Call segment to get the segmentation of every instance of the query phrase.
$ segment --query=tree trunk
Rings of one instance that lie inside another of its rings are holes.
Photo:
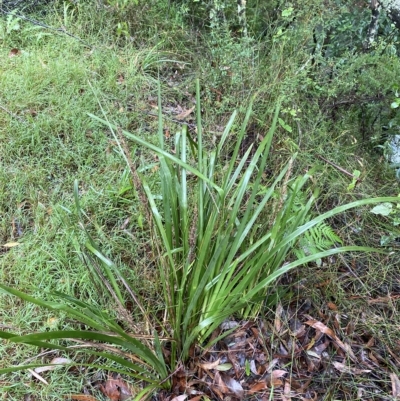
[[[371,6],[373,2],[375,3],[379,3],[382,7],[384,9],[387,11],[389,17],[396,27],[396,28],[400,29],[400,0],[371,0]]]
[[[366,50],[370,49],[372,45],[376,38],[378,30],[378,21],[381,9],[383,9],[386,13],[397,29],[400,29],[400,0],[370,0],[371,18],[370,24],[368,29],[367,36],[364,46]]]
[[[379,8],[380,8],[377,0],[371,0],[370,5],[371,13],[372,13],[370,22],[365,43],[364,42],[364,47],[366,50],[370,49],[377,35],[378,29],[378,21],[380,12]]]

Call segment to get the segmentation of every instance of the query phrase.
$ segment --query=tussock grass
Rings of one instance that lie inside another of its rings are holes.
[[[39,18],[50,26],[63,26],[82,41],[22,22],[20,30],[13,32],[2,41],[0,52],[0,243],[19,242],[19,247],[0,249],[0,282],[37,296],[48,290],[68,293],[114,313],[107,295],[100,297],[87,268],[77,254],[77,232],[73,196],[73,181],[79,180],[82,206],[90,221],[89,229],[100,243],[104,254],[111,257],[133,283],[143,288],[141,296],[152,303],[155,309],[162,310],[148,232],[141,222],[141,211],[124,161],[113,138],[105,128],[88,117],[87,113],[99,115],[98,98],[113,122],[155,143],[156,119],[148,115],[157,96],[157,78],[161,79],[165,104],[192,106],[195,92],[194,79],[199,76],[203,83],[202,101],[205,132],[205,148],[211,149],[234,108],[239,106],[242,118],[249,98],[257,92],[254,107],[256,117],[251,142],[267,132],[276,99],[284,94],[285,122],[293,128],[291,135],[280,127],[272,147],[269,171],[272,176],[292,152],[300,150],[295,168],[303,173],[316,163],[322,167],[315,174],[315,180],[322,188],[323,196],[318,212],[363,197],[396,195],[399,189],[392,172],[385,168],[379,155],[368,153],[358,133],[359,119],[352,113],[334,122],[329,120],[317,100],[301,99],[307,88],[300,68],[306,63],[308,55],[298,50],[311,39],[308,31],[295,42],[242,42],[222,29],[211,35],[186,28],[184,19],[158,2],[126,15],[133,38],[117,37],[115,28],[122,15],[116,11],[99,9],[94,13],[90,5],[55,7]],[[299,279],[304,283],[302,297],[311,297],[314,305],[323,305],[330,298],[354,321],[357,334],[374,336],[389,347],[398,340],[397,301],[368,304],[368,300],[386,296],[399,291],[396,273],[398,262],[396,254],[390,257],[370,256],[364,259],[347,256],[345,260],[338,259],[319,268],[310,265],[301,269]],[[61,394],[80,392],[94,372],[83,370],[72,374],[61,369],[43,375],[50,385],[44,385],[23,372],[0,377],[0,386],[10,400],[21,400],[27,393],[44,400],[58,400]],[[0,328],[23,334],[76,327],[63,314],[57,315],[0,293]],[[364,208],[331,222],[346,244],[379,246],[380,235],[394,228],[379,217],[371,215]],[[23,362],[35,356],[35,351],[2,341],[0,345],[0,368]],[[353,193],[346,190],[350,179],[317,158],[318,153],[349,171],[361,170],[363,180]],[[152,171],[155,161],[150,154],[137,152],[133,146],[130,151],[152,184],[156,174]],[[8,57],[12,47],[21,50],[16,57]],[[290,115],[290,109],[298,110],[298,121]],[[168,126],[173,133],[180,126],[172,122]],[[330,282],[325,287],[315,287],[323,281]]]

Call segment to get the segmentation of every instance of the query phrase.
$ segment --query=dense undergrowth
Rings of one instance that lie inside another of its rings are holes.
[[[166,148],[174,152],[176,135],[187,124],[190,137],[196,137],[195,106],[201,104],[203,151],[209,156],[217,147],[234,109],[239,110],[216,170],[223,168],[233,155],[252,157],[272,126],[276,105],[282,103],[260,191],[260,198],[296,152],[298,157],[290,162],[290,176],[282,176],[284,182],[310,174],[307,194],[318,188],[320,197],[310,211],[310,219],[345,203],[370,197],[396,196],[399,191],[394,169],[387,164],[388,138],[396,133],[399,63],[397,55],[397,30],[382,16],[379,35],[372,49],[363,49],[369,18],[368,9],[337,1],[307,1],[302,4],[251,2],[246,9],[248,34],[244,35],[236,14],[236,2],[174,1],[125,2],[116,0],[96,5],[86,1],[49,3],[26,14],[34,22],[18,18],[17,14],[3,14],[0,21],[0,190],[0,283],[39,298],[49,293],[62,292],[94,305],[99,311],[119,319],[121,314],[112,296],[105,293],[80,255],[89,232],[104,256],[112,260],[137,291],[146,316],[156,316],[151,325],[165,324],[163,288],[156,266],[158,257],[150,231],[148,209],[132,177],[132,168],[145,177],[158,203],[160,157],[129,140],[125,142],[88,114],[99,116],[151,143],[160,143],[156,132],[162,132]],[[354,323],[353,337],[374,338],[374,350],[381,350],[387,372],[398,374],[399,364],[387,352],[398,344],[396,297],[400,290],[396,273],[398,264],[396,204],[391,214],[375,214],[361,205],[328,220],[332,240],[324,246],[330,248],[341,242],[349,246],[374,246],[393,254],[348,254],[307,263],[295,272],[286,275],[265,294],[275,301],[265,304],[261,318],[272,321],[279,305],[309,305],[308,314],[335,320],[342,315]],[[44,374],[47,385],[24,371],[0,376],[0,387],[9,399],[59,399],[61,394],[81,393],[85,389],[98,394],[90,385],[105,379],[107,370],[82,368],[73,370],[59,369]],[[47,310],[2,293],[0,297],[0,330],[19,334],[83,328],[64,311]],[[15,365],[48,363],[55,354],[34,358],[40,351],[3,340],[0,349],[0,369]],[[355,399],[359,386],[353,376],[332,378],[319,381],[319,399]],[[287,262],[325,249],[309,238],[306,242],[293,244],[297,252],[289,253]],[[133,318],[128,330],[143,333],[143,311],[131,301],[123,305]],[[370,399],[385,399],[390,396],[390,375],[380,377],[379,391],[371,390]],[[79,182],[77,192],[87,231],[81,231],[73,191],[74,180]],[[235,154],[236,141],[251,102],[252,109],[241,146]],[[252,233],[254,239],[273,222],[268,212]],[[75,362],[104,364],[104,360],[68,354]],[[158,104],[157,82],[161,82],[162,104]],[[337,329],[344,335],[350,331],[347,324]],[[159,111],[163,115],[164,127],[158,127]],[[200,83],[199,97],[196,101],[196,78]],[[275,196],[287,191],[282,183]],[[297,206],[306,204],[307,199],[296,199]],[[134,381],[138,393],[142,385]],[[119,301],[127,300],[123,292]]]

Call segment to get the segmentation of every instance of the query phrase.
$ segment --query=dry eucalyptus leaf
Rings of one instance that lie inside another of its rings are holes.
[[[3,247],[8,248],[16,247],[17,246],[21,245],[20,243],[16,242],[10,242],[5,244],[4,243]]]
[[[250,370],[253,374],[258,375],[259,373],[256,367],[255,362],[253,359],[250,362]]]
[[[42,373],[48,371],[53,370],[59,365],[69,364],[73,362],[71,360],[67,358],[57,357],[58,358],[54,358],[50,363],[51,365],[44,366],[35,368],[34,371],[37,373]]]
[[[194,105],[193,107],[187,110],[183,110],[183,111],[174,117],[179,120],[184,120],[186,118],[194,111],[195,107]]]
[[[343,373],[347,373],[355,375],[359,375],[365,373],[370,373],[371,371],[372,370],[367,370],[359,369],[351,367],[339,362],[333,361],[332,363],[335,368],[336,369],[341,372]]]
[[[182,395],[180,395],[176,397],[175,397],[170,401],[182,401],[187,400],[185,399],[189,396],[186,394]]]
[[[329,337],[333,340],[334,340],[337,345],[350,356],[350,358],[355,362],[356,358],[350,346],[346,344],[343,343],[334,332],[333,330],[329,328],[321,322],[316,320],[310,320],[304,323],[306,324],[321,332]]]
[[[282,401],[290,401],[292,400],[291,393],[290,383],[287,381],[286,381],[284,386],[284,390],[282,396]]]
[[[198,364],[199,367],[205,370],[211,370],[216,368],[220,363],[220,359],[215,360],[217,361],[206,363]]]
[[[82,394],[70,394],[65,396],[64,397],[64,398],[69,399],[73,401],[97,401],[99,400],[90,395]]]
[[[395,400],[400,400],[400,381],[398,377],[395,373],[391,373],[390,376],[392,384],[392,396],[393,396]]]
[[[251,386],[250,390],[248,392],[249,394],[253,394],[264,390],[267,389],[267,385],[265,381],[260,381]]]
[[[228,394],[229,392],[229,390],[218,371],[216,371],[214,378],[214,383],[220,393],[224,394]]]
[[[232,378],[224,374],[223,379],[227,387],[230,391],[232,393],[238,398],[241,399],[243,399],[244,392],[243,388],[239,382]]]
[[[132,393],[127,383],[120,378],[115,379],[110,376],[105,383],[100,385],[99,387],[103,394],[113,401],[125,401],[132,397]]]

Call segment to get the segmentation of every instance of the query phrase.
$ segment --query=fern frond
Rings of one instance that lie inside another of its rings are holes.
[[[293,251],[297,258],[301,258],[307,256],[320,252],[328,250],[335,246],[335,244],[342,244],[342,240],[328,224],[321,222],[321,223],[313,227],[308,231],[304,235],[299,241],[297,245],[293,250]],[[316,262],[319,267],[323,261],[317,260]]]

